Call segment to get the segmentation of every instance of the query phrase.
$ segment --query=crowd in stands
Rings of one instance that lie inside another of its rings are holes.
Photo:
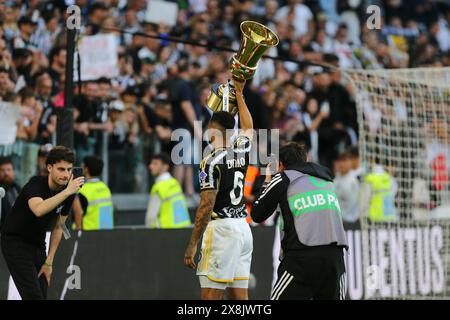
[[[351,0],[196,0],[172,1],[179,5],[176,25],[146,22],[147,0],[75,0],[69,1],[1,0],[0,8],[0,100],[20,105],[20,118],[17,124],[16,142],[40,146],[55,142],[56,110],[64,106],[65,67],[67,54],[64,22],[67,5],[75,4],[81,8],[81,36],[113,34],[118,45],[118,75],[113,78],[103,78],[74,84],[74,143],[79,161],[86,155],[107,156],[109,184],[113,193],[148,192],[150,180],[147,166],[153,154],[164,152],[170,154],[175,142],[171,141],[171,133],[178,128],[188,129],[194,137],[200,137],[193,121],[201,121],[205,126],[212,113],[205,106],[211,86],[215,83],[225,83],[229,77],[229,61],[232,53],[213,49],[217,47],[239,48],[241,20],[254,20],[271,28],[279,37],[279,46],[269,49],[267,54],[287,61],[261,58],[255,77],[249,81],[244,92],[256,129],[279,129],[281,141],[301,141],[309,146],[311,159],[332,168],[335,160],[348,148],[357,144],[358,128],[356,107],[351,86],[341,70],[352,68],[374,69],[383,68],[435,67],[450,66],[450,6],[438,1],[424,0],[393,0],[379,1]],[[198,189],[196,182],[196,165],[180,165],[173,168],[174,177],[179,180],[188,199],[194,198]],[[366,8],[370,3],[381,7],[381,30],[368,29]],[[311,61],[339,67],[335,70],[295,62]],[[197,42],[210,48],[166,40],[168,37]],[[0,147],[1,155],[14,155],[14,148]],[[162,40],[143,36],[134,32],[166,37]],[[120,28],[124,33],[111,28]]]

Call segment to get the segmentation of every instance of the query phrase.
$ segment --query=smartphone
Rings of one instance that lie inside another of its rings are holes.
[[[329,113],[330,111],[330,106],[328,101],[324,101],[321,106],[320,111],[321,112],[325,113]]]
[[[275,154],[271,153],[269,156],[269,159],[267,165],[270,164],[270,171],[267,171],[267,166],[262,169],[261,172],[262,175],[267,175],[269,174],[273,176],[274,175],[278,172],[278,160]]]
[[[73,177],[73,179],[75,179],[83,176],[83,169],[80,167],[73,167],[72,171]]]
[[[278,171],[279,160],[278,158],[275,154],[271,153],[270,156],[271,170],[271,174],[274,175],[279,172]]]

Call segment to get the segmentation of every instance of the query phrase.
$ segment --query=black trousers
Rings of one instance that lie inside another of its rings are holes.
[[[1,249],[11,275],[20,295],[23,300],[46,300],[48,284],[44,274],[38,279],[38,274],[46,259],[46,253],[44,248],[24,242],[21,238],[2,235],[1,240]]]
[[[271,300],[344,300],[346,293],[346,283],[345,266],[343,252],[343,248],[335,246],[325,246],[307,250],[304,252],[286,255],[281,262],[278,269],[278,277],[271,294]]]

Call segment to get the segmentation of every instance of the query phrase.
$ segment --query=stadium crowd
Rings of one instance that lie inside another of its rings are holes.
[[[450,5],[430,0],[396,0],[376,1],[354,0],[228,0],[187,0],[171,1],[178,4],[177,24],[173,25],[146,22],[147,0],[141,0],[74,0],[70,1],[0,0],[0,100],[20,105],[20,118],[18,122],[15,146],[0,145],[0,156],[10,156],[36,168],[37,149],[53,142],[56,126],[56,109],[64,107],[64,90],[66,55],[65,10],[68,4],[77,4],[81,9],[81,36],[105,33],[113,34],[118,45],[118,75],[111,79],[104,77],[74,85],[74,142],[79,160],[90,154],[104,156],[107,148],[110,187],[113,193],[148,192],[150,183],[147,166],[152,155],[162,151],[170,154],[174,144],[170,136],[175,129],[185,128],[198,138],[199,134],[193,125],[195,120],[202,121],[205,126],[211,114],[205,105],[213,83],[225,83],[229,76],[228,62],[232,53],[213,49],[219,47],[239,48],[241,21],[250,19],[262,23],[272,29],[279,36],[280,44],[266,53],[285,60],[261,59],[255,76],[247,85],[244,92],[256,129],[279,128],[282,141],[303,141],[309,147],[311,159],[332,168],[336,159],[351,146],[357,145],[358,129],[356,107],[350,84],[338,69],[329,69],[300,63],[310,61],[346,68],[361,68],[365,69],[450,66]],[[195,165],[176,165],[172,171],[183,187],[186,196],[192,200],[198,190]],[[369,4],[379,5],[382,12],[381,30],[369,30],[366,9]],[[209,46],[203,47],[166,40],[168,36]],[[162,35],[162,40],[134,34],[140,32],[153,36]],[[125,32],[110,29],[119,28]]]

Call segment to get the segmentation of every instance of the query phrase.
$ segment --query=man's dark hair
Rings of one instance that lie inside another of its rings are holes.
[[[42,18],[46,24],[56,17],[55,15],[55,11],[58,10],[51,2],[48,2],[42,10],[41,13]]]
[[[20,59],[24,59],[32,55],[32,53],[29,49],[23,48],[15,48],[17,49],[13,49],[12,56],[13,56],[13,60]]]
[[[29,87],[24,87],[17,93],[20,95],[22,102],[25,100],[36,96],[34,90]]]
[[[352,146],[348,148],[347,152],[352,159],[359,158],[359,150],[357,146]]]
[[[186,62],[183,61],[178,64],[178,72],[180,73],[184,72],[188,72],[189,70],[189,64]]]
[[[0,166],[8,164],[11,164],[14,168],[14,165],[11,158],[9,157],[0,157]]]
[[[67,49],[62,46],[57,46],[52,48],[49,54],[49,63],[52,64],[55,56],[60,54],[61,50],[62,51]]]
[[[218,124],[225,129],[233,129],[235,125],[235,121],[234,116],[233,116],[228,112],[224,111],[214,112],[213,114],[210,121]]]
[[[348,30],[348,27],[346,23],[340,23],[338,27],[338,29],[344,29]]]
[[[46,160],[46,165],[52,165],[56,163],[61,161],[65,161],[73,164],[75,161],[75,155],[73,151],[69,148],[62,146],[55,146],[49,153]]]
[[[111,85],[111,80],[105,77],[100,77],[97,81],[98,84],[106,84]]]
[[[109,6],[101,2],[95,2],[89,6],[89,11],[88,9],[89,15],[90,15],[96,11],[99,10],[103,10],[101,11],[108,10],[109,8]]]
[[[83,159],[83,163],[87,168],[89,170],[89,174],[94,177],[97,177],[101,175],[103,168],[104,164],[103,160],[97,157],[93,156],[85,156]]]
[[[199,63],[196,61],[191,64],[193,68],[197,69],[201,69],[201,67],[200,63]]]
[[[128,86],[122,93],[122,97],[127,95],[131,96],[135,96],[137,97],[139,93],[139,89],[138,89],[137,85],[135,86]]]
[[[22,25],[36,25],[38,24],[34,21],[33,21],[31,17],[25,16],[21,16],[23,17],[20,17],[17,23],[17,25],[19,28],[19,30]]]
[[[282,164],[286,167],[297,165],[301,165],[307,162],[307,151],[305,145],[300,143],[294,142],[289,142],[280,148],[279,153],[279,159]]]
[[[168,154],[164,153],[159,153],[161,154],[157,154],[152,157],[152,160],[160,160],[162,163],[170,166],[171,164],[171,160]]]
[[[327,53],[323,55],[323,60],[328,63],[330,64],[337,65],[339,62],[339,58],[338,56],[334,54]]]
[[[47,69],[41,69],[31,76],[31,82],[33,83],[33,87],[36,87],[37,85],[38,80],[43,76],[47,76],[51,77]],[[53,82],[53,79],[52,80]]]

